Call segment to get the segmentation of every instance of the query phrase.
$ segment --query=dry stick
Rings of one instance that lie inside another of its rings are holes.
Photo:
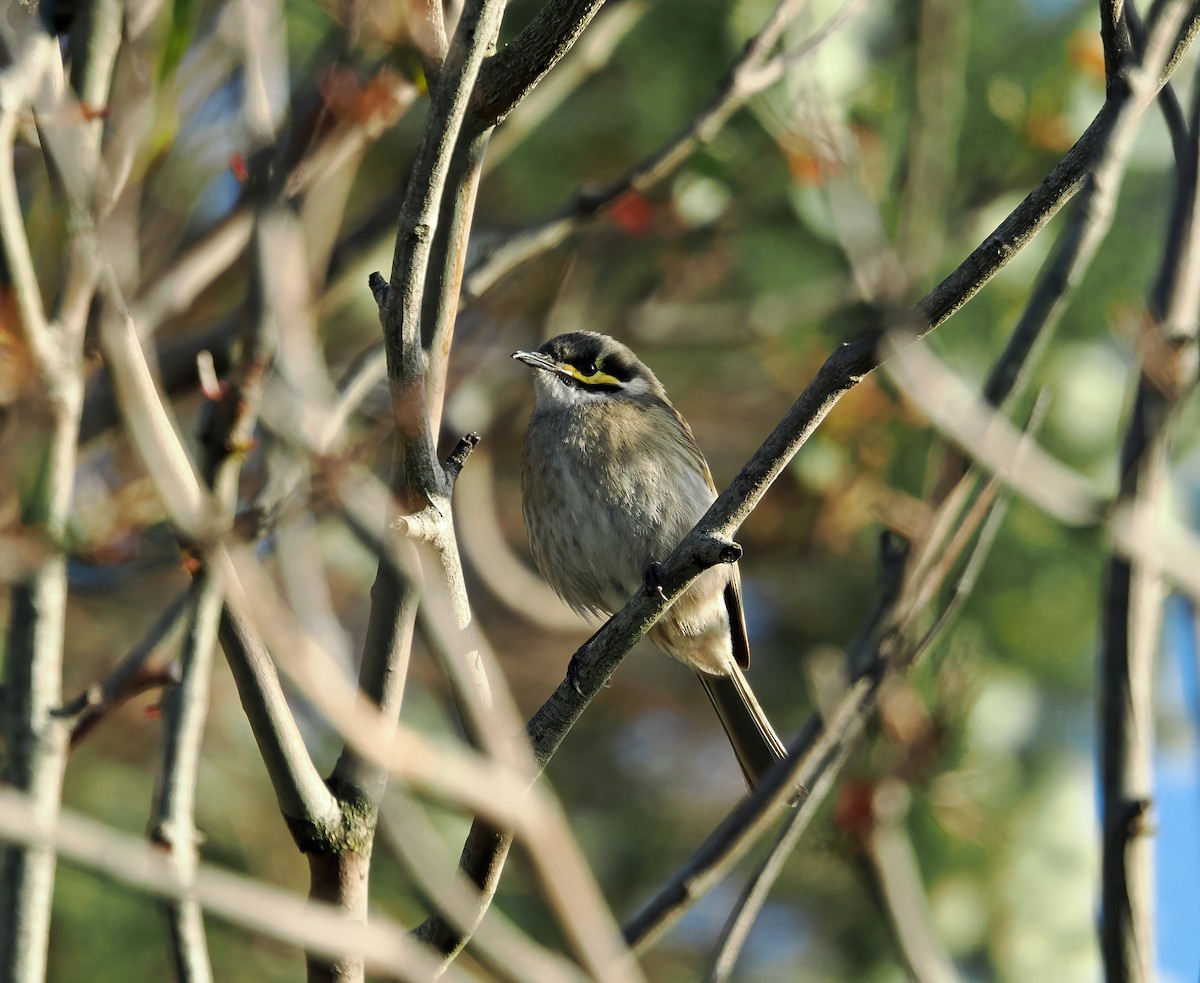
[[[1100,32],[1104,57],[1106,89],[1110,89],[1118,79],[1121,72],[1131,58],[1133,53],[1125,0],[1099,0]]]
[[[88,735],[93,728],[125,701],[148,689],[175,681],[176,675],[167,667],[148,670],[147,662],[178,622],[186,609],[192,604],[194,587],[181,592],[165,607],[145,634],[113,670],[102,680],[91,685],[82,693],[63,707],[59,715],[67,718],[70,728],[70,740],[72,749]]]
[[[816,810],[832,789],[854,745],[851,739],[844,740],[811,786],[809,796],[797,806],[785,823],[775,843],[762,863],[754,873],[724,927],[709,978],[712,983],[722,983],[730,978],[740,952],[776,880],[815,816]],[[638,930],[632,923],[627,929],[627,936],[635,943],[632,933]],[[688,897],[693,893],[689,884]]]
[[[453,620],[459,633],[469,633],[471,617],[450,515],[451,475],[438,472],[434,435],[439,427],[448,358],[475,195],[491,129],[569,49],[601,4],[601,0],[551,0],[512,44],[481,69],[482,56],[498,29],[500,6],[484,1],[464,10],[443,78],[433,96],[430,113],[402,207],[391,279],[386,291],[378,279],[371,285],[380,303],[390,381],[397,412],[401,456],[394,467],[393,491],[410,512],[432,511],[440,520],[431,539],[453,609]],[[540,843],[531,847],[545,889],[586,965],[598,974],[633,979],[637,971],[625,957],[614,926],[588,877],[578,878],[574,901],[563,889],[563,879],[545,864]],[[472,679],[455,688],[461,702],[491,704],[494,699],[482,667],[475,667]],[[440,944],[449,962],[461,948],[467,934],[453,930]],[[371,615],[403,602],[403,597],[379,595]],[[481,915],[491,897],[486,882],[482,881]],[[474,115],[464,127],[469,97]],[[381,561],[380,583],[388,576]],[[422,332],[429,350],[421,351]],[[477,70],[481,79],[472,94]]]
[[[445,492],[445,483],[425,414],[426,398],[425,357],[421,347],[419,323],[425,280],[442,193],[445,189],[451,156],[483,56],[496,35],[503,6],[498,0],[478,0],[465,8],[454,36],[445,69],[432,96],[423,136],[411,172],[399,221],[390,287],[377,290],[398,432],[394,454],[392,490],[403,511],[416,512],[431,504],[432,497]],[[390,716],[398,714],[404,687],[415,612],[416,596],[393,578],[389,566],[381,561],[375,582],[360,676],[362,692]],[[347,749],[335,767],[331,780],[376,808],[382,791],[382,777]],[[366,881],[364,856],[360,878]]]
[[[1114,553],[1107,568],[1101,637],[1100,756],[1103,799],[1103,838],[1101,947],[1107,979],[1120,983],[1152,981],[1155,972],[1152,821],[1154,733],[1153,681],[1164,603],[1163,571],[1152,553],[1137,560]],[[1188,153],[1179,164],[1167,246],[1150,304],[1151,322],[1141,340],[1141,356],[1134,404],[1121,447],[1119,504],[1156,514],[1162,509],[1169,476],[1169,425],[1180,399],[1195,386],[1197,371],[1197,322],[1200,314],[1200,100],[1194,96]]]
[[[63,811],[53,823],[47,823],[25,796],[0,788],[0,839],[56,851],[63,859],[113,881],[162,898],[194,898],[207,909],[240,927],[290,945],[309,947],[332,957],[348,952],[364,952],[371,970],[399,979],[430,979],[437,967],[432,959],[409,939],[401,926],[377,916],[365,923],[354,921],[336,907],[312,902],[296,894],[263,884],[260,880],[202,863],[191,878],[184,880],[169,859],[145,841],[78,814]],[[450,979],[466,982],[467,976],[455,973]]]
[[[540,790],[530,794],[527,774],[503,766],[459,742],[436,739],[401,721],[397,723],[364,705],[340,665],[327,654],[319,642],[293,622],[269,575],[245,548],[222,558],[230,604],[253,610],[257,626],[291,681],[365,760],[417,790],[454,806],[483,815],[495,822],[512,823],[523,836],[546,835],[546,802]],[[363,846],[372,828],[356,814],[345,817],[345,846]]]
[[[26,45],[19,60],[15,58],[0,78],[0,256],[6,277],[5,288],[9,291],[22,338],[40,375],[46,378],[57,366],[57,355],[53,339],[49,334],[47,319],[24,225],[24,219],[14,171],[14,145],[19,117],[36,92],[53,54],[53,41],[43,36]],[[12,52],[12,43],[5,37],[5,46]]]
[[[1183,110],[1172,84],[1168,82],[1160,91],[1157,98],[1161,113],[1170,135],[1176,166],[1182,166],[1188,155],[1190,142],[1188,126]],[[1133,0],[1126,0],[1124,10],[1129,32],[1137,50],[1142,50],[1145,46],[1145,31]],[[1112,0],[1101,0],[1103,6]]]
[[[43,153],[49,168],[57,171],[58,149],[70,142],[75,169],[63,186],[72,231],[68,240],[61,316],[50,325],[41,306],[12,167],[16,114],[32,103],[40,125],[69,102],[52,89],[63,73],[57,43],[47,36],[33,10],[9,9],[0,30],[9,63],[0,84],[0,170],[0,248],[15,297],[20,329],[36,373],[36,386],[49,422],[42,444],[32,452],[21,522],[42,531],[56,545],[65,541],[75,477],[80,408],[83,396],[83,345],[86,316],[94,285],[92,201],[102,121],[79,124],[61,140],[42,129]],[[68,584],[66,554],[54,549],[11,591],[5,656],[3,728],[6,750],[2,782],[27,794],[38,819],[51,825],[59,813],[69,739],[68,724],[54,715],[62,703],[62,665]],[[0,874],[0,976],[14,983],[38,983],[45,977],[56,861],[52,845],[13,844],[5,849]],[[79,31],[79,65],[94,75],[86,94],[103,104],[115,46],[98,41],[97,32]]]
[[[377,291],[397,432],[393,455],[391,488],[400,510],[413,513],[431,504],[431,496],[446,491],[425,415],[425,358],[421,347],[419,322],[426,271],[451,155],[482,60],[497,34],[504,4],[499,0],[476,0],[466,5],[453,36],[444,68],[435,86],[399,218],[390,289]],[[371,843],[386,774],[347,744],[329,779],[340,801],[353,804],[365,834],[360,842],[309,854],[312,897],[340,902],[359,914],[367,911]],[[388,721],[397,720],[407,677],[418,594],[395,577],[389,564],[381,558],[371,596],[371,605],[359,677],[362,698],[373,701]],[[341,963],[310,966],[310,980],[362,979],[361,964]],[[397,506],[389,502],[388,525]]]
[[[162,702],[164,729],[163,757],[148,833],[151,841],[163,846],[186,880],[198,863],[199,834],[195,826],[195,795],[213,659],[224,603],[224,592],[220,571],[203,555],[201,571],[197,572],[194,605],[180,660],[180,675],[177,683],[167,689]],[[272,261],[262,220],[256,225],[258,294],[260,310],[226,392],[213,392],[214,402],[202,436],[206,455],[205,470],[223,528],[231,523],[237,506],[239,481],[245,452],[253,439],[264,378],[275,351],[275,333],[272,321],[269,265]],[[212,978],[201,909],[194,900],[164,902],[176,978],[187,983],[201,983]],[[209,364],[210,385],[217,382]]]
[[[727,920],[719,940],[709,980],[719,981],[728,979],[750,931],[776,879],[834,783],[854,744],[852,736],[835,743],[836,752],[820,765],[807,795],[798,802],[769,852],[750,879]],[[739,836],[739,830],[754,817],[754,813],[741,807],[736,810],[744,817],[738,824],[722,823],[726,831],[715,844],[715,832],[684,867],[685,875],[677,874],[625,927],[626,937],[633,946],[645,946],[665,928],[665,919],[676,917],[716,882],[710,871],[732,845],[740,857],[750,845]],[[887,534],[880,539],[880,562],[882,581],[873,608],[848,649],[847,663],[864,667],[854,686],[860,686],[876,675],[881,662],[881,644],[888,635],[901,594],[909,553]],[[820,714],[813,714],[803,728],[795,746],[811,750],[812,742],[823,736]],[[707,850],[711,860],[695,862]],[[838,710],[829,719],[839,718]]]
[[[910,836],[903,826],[911,795],[904,782],[894,778],[876,785],[872,793],[870,827],[864,836],[863,862],[872,887],[889,922],[905,970],[909,978],[924,983],[957,983],[959,977],[950,954],[937,936],[917,857]]]
[[[222,612],[219,636],[283,815],[295,835],[305,844],[338,835],[343,820],[340,808],[313,765],[280,686],[278,676],[243,607],[228,597]],[[111,275],[105,281],[111,314],[102,320],[101,341],[124,418],[130,425],[130,435],[178,531],[204,533],[201,543],[208,542],[222,526],[206,497],[157,394],[131,319],[121,313],[123,302]],[[224,550],[215,546],[204,551],[209,566],[220,562]],[[148,420],[158,420],[153,426],[143,425]]]
[[[445,870],[452,867],[452,860],[437,829],[420,804],[408,795],[394,795],[390,792],[381,811],[381,830],[414,878],[415,885],[429,903],[462,929],[472,933],[472,956],[509,983],[583,983],[588,977],[573,963],[536,943],[495,910],[483,921],[479,920],[480,899],[478,889],[457,872],[448,881]]]
[[[1107,519],[1109,533],[1118,551],[1135,559],[1160,564],[1164,573],[1189,595],[1200,599],[1200,536],[1169,516],[1123,506],[1114,509],[1088,479],[1057,460],[1034,443],[1025,442],[1014,426],[971,393],[970,386],[918,345],[896,352],[889,363],[890,373],[907,398],[920,408],[943,435],[971,449],[980,466],[994,473],[1009,487],[1060,523],[1074,527],[1095,529]]]
[[[897,549],[886,534],[882,541],[881,564],[884,580],[879,599],[867,623],[858,631],[846,658],[849,665],[863,668],[836,709],[824,721],[815,713],[789,745],[788,777],[799,777],[811,790],[789,822],[796,832],[785,831],[775,849],[790,851],[829,792],[867,720],[873,714],[888,673],[903,672],[929,648],[924,642],[904,645],[896,619],[904,607],[900,590],[909,556],[907,549]],[[786,801],[776,770],[764,785],[739,805],[659,892],[625,925],[626,939],[639,951],[651,945],[700,897],[726,874],[767,830],[772,816],[777,817]],[[736,909],[727,926],[713,971],[729,972],[772,883],[782,868],[783,854],[766,859],[739,904],[747,910]],[[959,594],[968,589],[994,540],[999,524],[994,507],[959,583]]]
[[[564,898],[578,901],[578,910],[563,918],[563,931],[579,951],[590,975],[616,983],[641,979],[606,910],[560,808],[546,790],[529,788],[529,768],[520,771],[468,750],[431,741],[412,728],[355,705],[353,688],[341,678],[340,671],[303,630],[290,627],[284,609],[262,570],[242,550],[230,568],[230,591],[246,589],[274,651],[284,660],[292,679],[348,740],[357,753],[372,764],[495,823],[513,827],[526,842],[538,844],[555,865],[546,868],[539,852],[530,851],[552,902],[561,913]],[[354,834],[372,836],[374,826],[361,824]],[[616,945],[604,936],[609,932]]]
[[[882,676],[878,673],[861,677],[846,692],[823,725],[814,717],[788,746],[789,757],[771,770],[755,791],[740,802],[651,901],[626,923],[624,931],[629,944],[639,950],[647,947],[680,918],[692,903],[716,885],[788,809],[798,786],[808,787],[811,793],[796,806],[795,822],[807,825],[832,784],[838,770],[876,704]]]
[[[162,759],[147,834],[150,841],[161,847],[184,881],[192,879],[199,861],[197,845],[200,836],[195,826],[195,795],[208,697],[213,653],[222,603],[220,578],[204,570],[197,577],[190,619],[181,654],[179,679],[162,695],[163,729]],[[169,899],[163,903],[175,979],[183,983],[203,983],[213,978],[200,906],[194,899]]]
[[[250,610],[242,598],[230,598],[227,594],[219,630],[219,639],[236,686],[241,703],[265,766],[282,816],[294,838],[302,845],[332,837],[342,828],[342,810],[313,763],[281,686],[277,671],[254,625]]]
[[[656,621],[676,597],[707,567],[735,559],[740,552],[728,538],[745,520],[778,475],[838,400],[882,362],[879,333],[843,345],[831,354],[782,421],[663,566],[662,591],[641,591],[575,654],[578,688],[565,679],[530,720],[526,728],[539,764],[545,766],[585,708],[612,675],[624,655]],[[949,276],[917,305],[905,323],[907,337],[922,336],[939,326],[982,288],[1053,216],[1079,188],[1093,156],[1103,147],[1111,126],[1131,100],[1124,87],[1114,94],[1079,140],[1042,183]],[[476,822],[468,837],[460,864],[475,883],[498,879],[509,837]],[[1197,15],[1190,16],[1158,78],[1160,86],[1170,75],[1197,30]],[[810,764],[791,770],[796,775],[809,774]]]
[[[159,398],[132,320],[112,274],[103,275],[109,309],[101,324],[100,339],[119,405],[135,447],[178,534],[202,544],[214,541],[221,530],[215,509],[190,464],[181,439]],[[312,763],[283,693],[276,672],[245,611],[227,601],[220,626],[220,639],[284,818],[292,829],[331,831],[340,823],[340,809]]]

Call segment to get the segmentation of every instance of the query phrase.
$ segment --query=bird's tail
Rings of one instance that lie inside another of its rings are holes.
[[[735,667],[730,675],[697,674],[716,712],[731,744],[747,783],[753,788],[776,761],[786,757],[786,750],[755,697],[743,673]]]

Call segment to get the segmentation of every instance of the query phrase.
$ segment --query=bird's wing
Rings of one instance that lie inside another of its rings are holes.
[[[743,608],[741,600],[740,573],[736,563],[731,565],[731,578],[724,591],[724,598],[728,614],[735,663],[742,669],[747,669],[750,664],[750,651]],[[681,444],[693,457],[695,464],[702,474],[708,486],[715,496],[717,492],[710,470],[687,421],[670,403],[665,402],[681,433]]]
[[[669,416],[677,426],[680,432],[680,442],[683,448],[692,459],[714,496],[718,493],[707,463],[696,441],[688,423],[669,401],[663,400],[662,404],[665,409],[669,410]]]
[[[724,591],[724,599],[728,614],[734,659],[737,665],[742,669],[748,669],[750,664],[750,651],[744,613],[741,601],[740,574],[736,564],[732,565],[731,578]]]

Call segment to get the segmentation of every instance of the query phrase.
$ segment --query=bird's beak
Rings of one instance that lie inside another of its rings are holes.
[[[512,358],[522,362],[533,368],[551,371],[560,371],[558,365],[546,355],[540,352],[532,351],[517,351],[512,354]]]

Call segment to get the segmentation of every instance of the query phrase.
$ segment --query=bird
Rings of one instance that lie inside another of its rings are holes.
[[[687,422],[671,403],[661,382],[630,348],[605,334],[576,330],[551,338],[534,351],[517,351],[511,356],[534,371],[535,404],[524,439],[521,468],[523,514],[532,555],[541,574],[567,604],[586,617],[610,617],[636,594],[714,502],[717,494],[710,470]],[[714,707],[749,787],[753,788],[776,761],[786,757],[786,750],[743,675],[751,661],[737,563],[708,568],[676,600],[647,635],[656,647],[694,670]]]

